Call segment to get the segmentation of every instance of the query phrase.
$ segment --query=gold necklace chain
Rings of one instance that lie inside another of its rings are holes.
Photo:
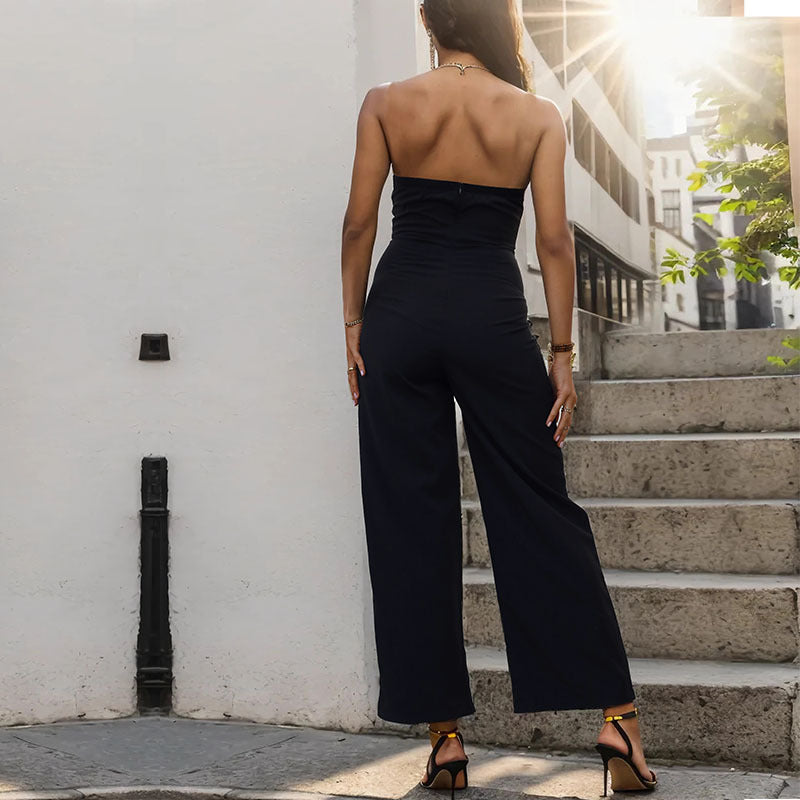
[[[477,65],[469,64],[465,65],[458,62],[449,62],[447,63],[438,65],[435,69],[437,69],[448,66],[454,66],[460,68],[460,74],[465,76],[465,70],[468,68],[477,68],[492,72],[489,69],[481,65]]]

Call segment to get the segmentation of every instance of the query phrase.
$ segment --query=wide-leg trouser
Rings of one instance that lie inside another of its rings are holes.
[[[628,661],[586,512],[567,495],[562,453],[545,421],[555,399],[538,344],[529,327],[521,278],[514,253],[496,250],[460,256],[443,252],[437,261],[420,260],[413,246],[394,239],[381,258],[365,305],[360,345],[367,373],[359,378],[358,418],[362,490],[380,684],[377,713],[382,719],[402,723],[445,720],[475,713],[462,634],[462,539],[459,466],[454,398],[461,410],[486,530],[506,648],[514,712],[578,708],[601,708],[634,700]]]

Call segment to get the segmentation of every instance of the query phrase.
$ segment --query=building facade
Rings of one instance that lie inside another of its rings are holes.
[[[716,242],[716,230],[721,227],[720,216],[724,217],[724,224],[728,224],[730,214],[717,215],[714,227],[695,217],[696,211],[705,210],[714,198],[696,198],[690,190],[687,176],[698,168],[694,139],[687,133],[670,137],[648,139],[653,197],[651,225],[654,235],[656,266],[661,271],[660,263],[669,247],[690,258],[699,250],[711,248]],[[722,279],[709,272],[708,276],[687,277],[687,283],[662,284],[662,310],[665,330],[697,330],[726,328],[726,319],[733,319],[730,308],[725,314],[725,291]]]
[[[598,14],[598,3],[573,0],[524,0],[523,5],[524,20],[528,34],[527,51],[534,68],[536,92],[557,102],[566,121],[569,143],[566,167],[568,214],[574,230],[576,249],[576,305],[579,313],[614,321],[619,325],[651,327],[658,324],[654,308],[656,278],[652,265],[647,200],[647,175],[640,92],[623,42],[613,34],[611,14]],[[526,254],[530,306],[533,313],[546,314],[540,270],[533,245],[535,226],[532,213],[527,219],[529,233]]]
[[[697,169],[698,162],[714,159],[704,145],[704,130],[714,125],[715,113],[712,109],[699,111],[687,120],[687,132],[670,137],[648,139],[647,145],[650,161],[653,192],[652,223],[657,265],[670,247],[687,256],[715,247],[719,239],[743,234],[751,217],[719,209],[720,203],[731,195],[718,191],[712,182],[690,193],[688,176]],[[765,253],[769,277],[757,282],[736,279],[732,265],[726,262],[727,273],[719,277],[711,268],[708,275],[687,276],[686,283],[666,284],[661,287],[665,330],[685,330],[738,329],[792,326],[797,317],[797,293],[780,280],[777,271],[780,261]],[[752,149],[743,147],[731,153],[729,159],[744,161],[757,155]],[[698,217],[700,213],[711,216],[711,221]]]

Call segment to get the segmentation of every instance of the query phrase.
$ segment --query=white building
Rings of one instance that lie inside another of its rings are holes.
[[[688,136],[677,136],[661,139],[652,139],[647,142],[651,163],[652,209],[652,225],[656,263],[660,272],[660,262],[669,247],[684,255],[692,257],[696,250],[692,199],[686,176],[696,168],[696,160]],[[664,317],[664,330],[691,330],[700,328],[700,304],[696,282],[689,278],[686,283],[666,284],[661,286],[662,310]]]
[[[715,111],[698,111],[687,120],[687,133],[648,140],[653,192],[652,222],[657,264],[661,262],[668,246],[687,256],[714,247],[719,238],[741,235],[750,217],[719,211],[719,204],[730,195],[719,192],[711,182],[696,192],[689,192],[688,176],[697,169],[697,162],[716,158],[707,152],[702,134],[705,128],[714,123]],[[661,286],[666,330],[767,327],[774,324],[779,327],[792,326],[797,318],[797,294],[778,278],[777,271],[780,262],[767,254],[765,259],[772,276],[757,283],[736,280],[732,265],[726,261],[727,274],[719,278],[711,269],[708,275],[694,279],[687,275],[686,282]],[[753,148],[729,155],[729,160],[744,160],[758,156]],[[695,216],[699,212],[713,215],[711,224]]]
[[[566,164],[568,215],[574,227],[576,246],[577,293],[576,302],[580,315],[614,320],[620,325],[641,325],[649,327],[653,324],[653,287],[657,284],[651,262],[646,193],[647,174],[645,159],[640,88],[630,67],[621,39],[610,48],[601,28],[611,20],[598,15],[596,4],[566,0],[524,0],[524,20],[531,38],[525,44],[534,69],[536,92],[555,100],[567,121],[570,144]],[[533,214],[526,215],[529,307],[534,314],[547,314],[533,240]]]

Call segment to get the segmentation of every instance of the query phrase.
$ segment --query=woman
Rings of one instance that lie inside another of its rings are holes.
[[[424,0],[418,11],[431,39],[431,70],[423,75],[370,88],[360,109],[351,189],[343,226],[342,279],[349,385],[358,413],[361,477],[380,682],[377,716],[398,723],[428,722],[433,747],[421,784],[433,788],[466,788],[468,772],[458,718],[473,713],[462,628],[462,538],[459,473],[454,398],[460,408],[485,522],[505,641],[515,712],[601,707],[605,718],[596,744],[615,789],[653,789],[657,780],[643,758],[628,662],[586,513],[567,496],[561,452],[576,405],[570,340],[574,283],[574,249],[566,216],[564,179],[565,127],[556,105],[530,92],[530,68],[521,53],[522,30],[515,0]],[[528,182],[531,187],[552,344],[548,371],[530,327],[515,246]],[[367,286],[380,197],[390,166],[393,170],[393,236],[379,261],[368,297]]]

